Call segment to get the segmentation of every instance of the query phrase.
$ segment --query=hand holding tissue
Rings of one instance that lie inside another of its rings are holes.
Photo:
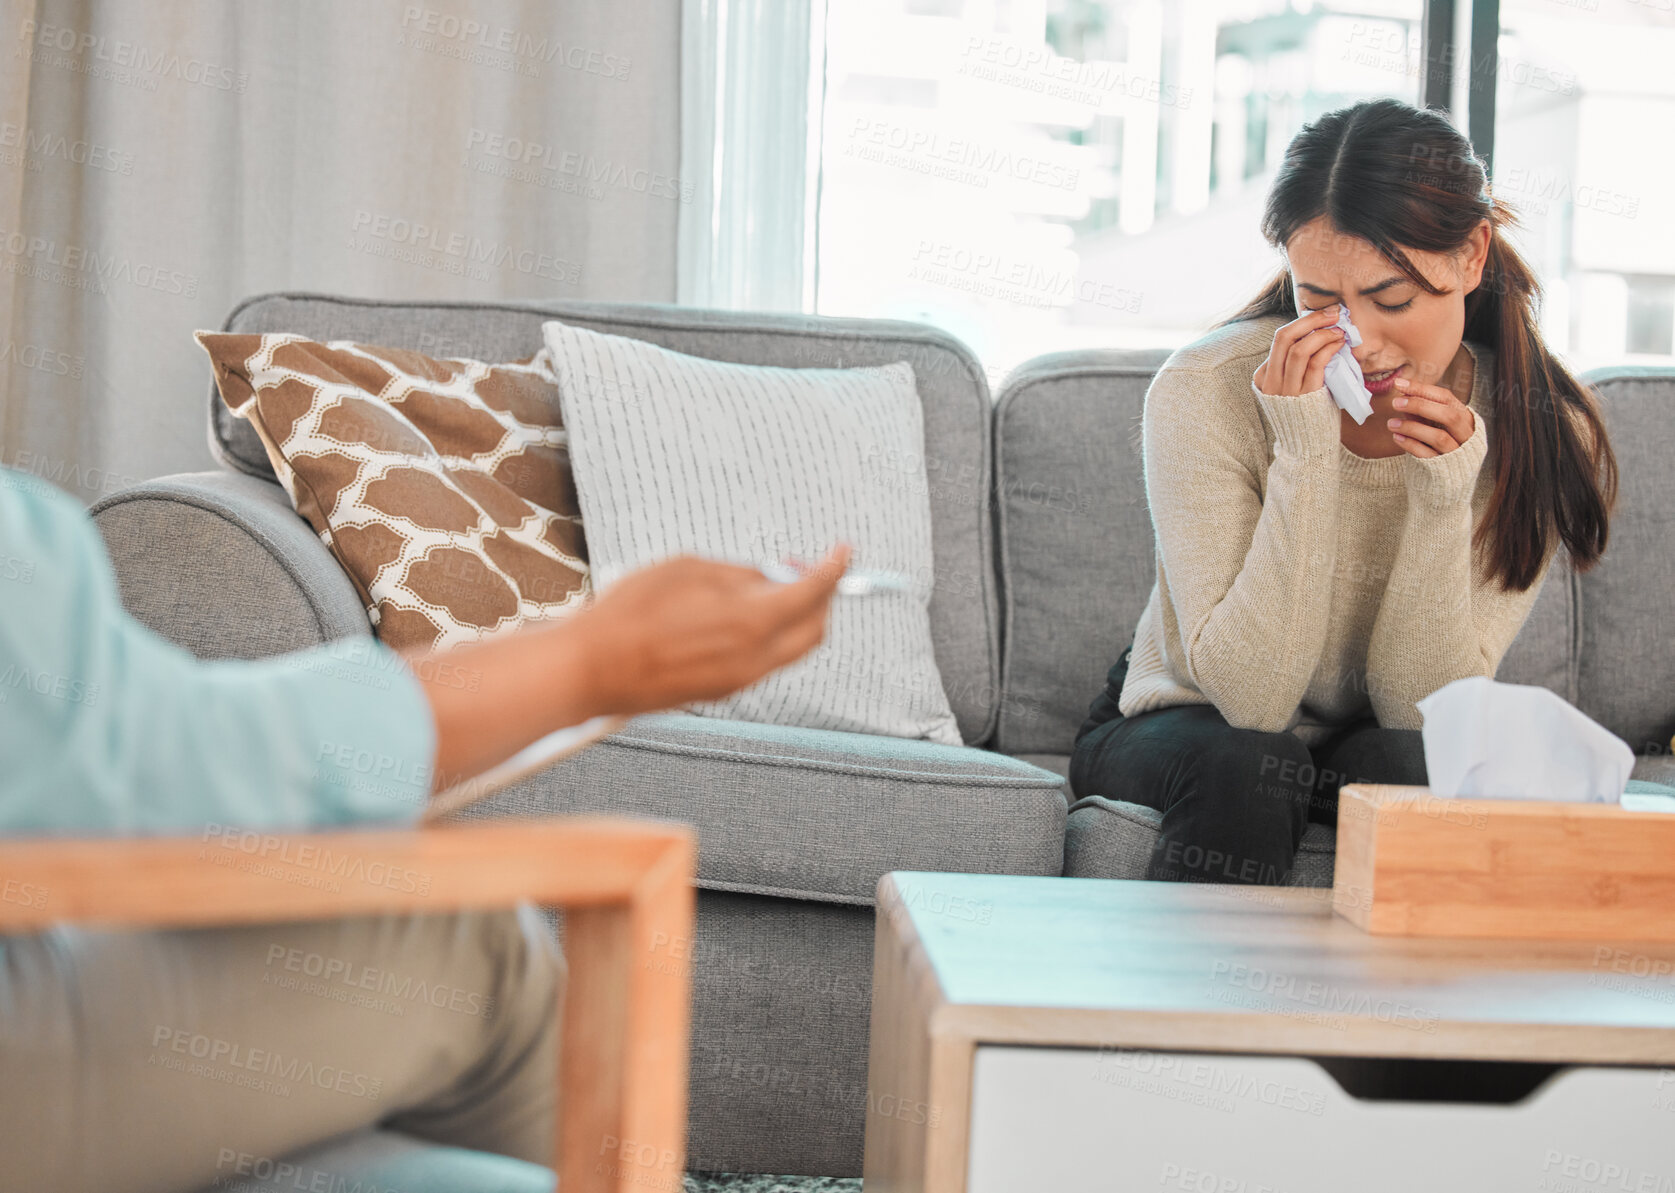
[[[1362,425],[1372,412],[1370,391],[1365,387],[1362,369],[1351,351],[1362,344],[1362,337],[1351,320],[1347,306],[1339,304],[1340,313],[1335,325],[1345,332],[1344,342],[1325,364],[1325,385],[1339,408],[1349,413],[1358,425]]]
[[[1422,739],[1430,790],[1435,796],[1601,803],[1618,803],[1626,790],[1636,755],[1627,744],[1549,690],[1536,686],[1501,683],[1480,675],[1452,681],[1415,703],[1423,715]]]

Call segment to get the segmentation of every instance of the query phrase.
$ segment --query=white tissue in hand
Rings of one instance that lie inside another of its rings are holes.
[[[1423,715],[1422,740],[1430,790],[1437,796],[1589,802],[1618,802],[1628,783],[1635,756],[1629,745],[1550,691],[1537,686],[1502,683],[1476,675],[1451,682],[1415,703]]]
[[[1335,325],[1345,331],[1345,340],[1325,365],[1325,383],[1336,404],[1351,415],[1358,425],[1363,424],[1372,411],[1369,392],[1365,386],[1362,369],[1352,353],[1352,349],[1361,345],[1362,337],[1351,321],[1348,308],[1340,304],[1340,314]]]

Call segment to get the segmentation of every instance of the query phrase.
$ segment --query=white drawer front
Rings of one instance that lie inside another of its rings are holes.
[[[1327,1073],[1306,1058],[996,1046],[977,1049],[973,1086],[968,1193],[1131,1193],[1666,1193],[1675,1193],[1675,1070],[1577,1067],[1561,1071],[1529,1097],[1512,1105],[1360,1100],[1346,1093]]]

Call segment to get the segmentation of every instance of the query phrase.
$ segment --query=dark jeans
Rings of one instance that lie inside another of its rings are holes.
[[[1424,785],[1427,779],[1420,731],[1381,728],[1372,716],[1345,726],[1311,750],[1293,733],[1234,728],[1212,704],[1175,706],[1123,718],[1116,706],[1128,668],[1130,647],[1110,670],[1106,690],[1091,703],[1089,717],[1078,732],[1070,765],[1070,787],[1078,800],[1096,795],[1151,807],[1164,814],[1146,876],[1152,880],[1284,885],[1304,831],[1310,820],[1336,824],[1338,789],[1348,781]]]

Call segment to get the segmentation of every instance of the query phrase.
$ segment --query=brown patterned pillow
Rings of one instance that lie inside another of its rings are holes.
[[[295,509],[312,525],[356,585],[381,640],[394,648],[443,648],[492,636],[528,620],[557,615],[586,601],[589,586],[586,551],[556,384],[546,349],[527,360],[505,364],[433,359],[416,352],[337,341],[319,343],[294,334],[196,333],[212,361],[219,392],[231,410],[252,422]]]

